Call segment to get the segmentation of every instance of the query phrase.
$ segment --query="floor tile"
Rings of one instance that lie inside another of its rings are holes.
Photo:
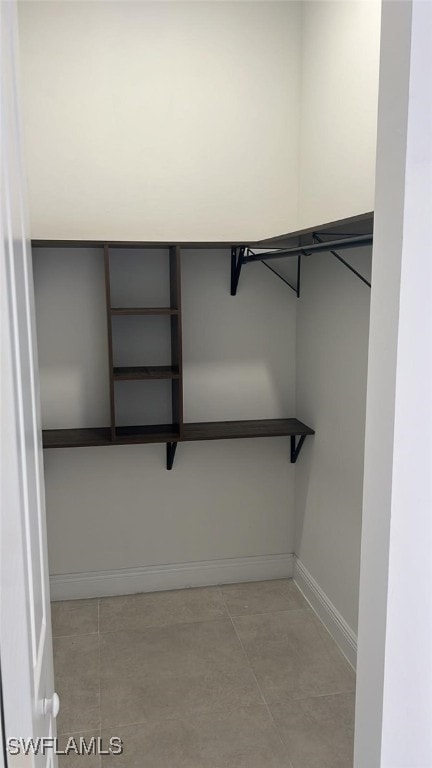
[[[181,624],[136,631],[101,634],[101,705],[103,726],[125,725],[188,716],[192,717],[209,712],[228,712],[262,701],[256,682],[230,620],[216,620],[207,622]]]
[[[352,691],[355,685],[354,674],[351,668],[336,646],[330,647],[328,641],[324,638],[318,621],[310,610],[293,610],[284,612],[234,618],[233,622],[256,675],[261,690],[268,703],[282,702],[290,699]]]
[[[80,635],[98,633],[98,599],[90,599],[88,600],[76,600],[51,603],[51,610],[53,637]]]
[[[220,588],[228,611],[231,616],[249,615],[303,608],[308,607],[306,602],[292,579],[278,580],[227,585]]]
[[[278,729],[287,747],[293,768],[352,768],[353,762],[354,717],[355,699],[354,692],[298,700],[271,706],[271,711]]]
[[[287,752],[264,705],[258,705],[224,715],[172,720],[118,728],[116,732],[124,741],[124,754],[120,757],[103,757],[103,768],[290,768]]]
[[[121,630],[137,630],[157,626],[224,618],[227,614],[219,588],[211,587],[132,595],[107,598],[100,600],[100,631],[105,632]]]
[[[88,748],[91,748],[91,738],[99,739],[100,735],[99,729],[94,731],[63,735],[58,737],[58,745],[60,750],[64,750],[68,749],[69,754],[65,755],[59,755],[58,760],[58,764],[59,768],[101,768],[102,761],[100,754],[78,755],[73,751],[73,746],[70,742],[68,747],[68,740],[73,738],[79,749],[80,738],[83,738]]]
[[[60,698],[60,711],[57,721],[57,730],[59,734],[72,733],[100,727],[100,701],[99,688],[100,684],[99,669],[99,635],[85,635],[76,637],[62,637],[54,640],[54,659],[55,681],[56,690]]]

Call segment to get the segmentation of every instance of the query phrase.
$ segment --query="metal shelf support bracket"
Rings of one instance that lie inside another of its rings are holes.
[[[167,470],[172,470],[174,462],[175,455],[177,447],[177,442],[168,442],[166,445],[167,450],[166,465]]]
[[[339,253],[338,253],[333,249],[329,251],[333,257],[334,257],[338,260],[345,266],[364,283],[371,289],[371,283],[347,261],[341,257]],[[313,240],[319,244],[323,244],[325,242],[317,233],[313,233]]]
[[[297,259],[297,280],[296,285],[291,284],[287,279],[278,272],[265,261],[260,262],[271,271],[291,289],[296,294],[297,298],[300,298],[300,292],[301,270],[301,260],[302,254],[298,254]],[[248,249],[248,254],[253,252]]]
[[[290,460],[292,464],[296,463],[296,462],[306,438],[306,435],[301,435],[298,442],[296,446],[296,436],[291,436],[291,455]]]
[[[231,248],[231,295],[236,296],[241,270],[244,262],[245,246],[238,247],[240,248],[234,247]]]

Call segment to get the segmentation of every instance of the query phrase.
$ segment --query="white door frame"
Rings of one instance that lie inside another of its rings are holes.
[[[432,248],[431,243],[432,185],[432,3],[427,0],[384,0],[382,19],[375,216],[366,426],[364,494],[361,561],[355,747],[355,768],[432,768]]]

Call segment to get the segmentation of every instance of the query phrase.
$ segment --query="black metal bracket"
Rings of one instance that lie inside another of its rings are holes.
[[[231,295],[236,296],[241,270],[244,262],[245,246],[238,247],[240,248],[234,247],[231,248]]]
[[[341,237],[337,240],[325,241],[316,232],[312,233],[313,243],[309,245],[301,245],[276,249],[262,253],[256,253],[251,249],[244,246],[231,248],[231,295],[236,295],[238,287],[241,270],[244,264],[259,261],[276,275],[295,292],[298,299],[300,296],[301,260],[302,255],[307,256],[316,253],[329,252],[367,285],[371,288],[371,283],[333,249],[343,250],[372,245],[374,236],[370,234]],[[293,285],[283,276],[267,263],[268,260],[297,256],[297,284]],[[335,236],[328,233],[321,233],[328,236]]]
[[[330,250],[331,255],[333,256],[338,260],[345,266],[354,274],[364,283],[371,289],[371,283],[364,277],[350,264],[344,259],[334,250]],[[319,244],[326,243],[317,233],[313,233],[313,240]]]
[[[246,253],[246,247],[242,246],[243,247],[232,247],[231,252],[231,295],[235,296],[237,292],[242,266],[249,260],[251,256],[255,256],[254,251],[248,248]],[[301,261],[301,253],[299,253],[297,257],[297,281],[295,286],[266,262],[262,259],[261,263],[272,272],[295,292],[297,298],[300,298]]]
[[[296,462],[306,438],[306,435],[301,435],[296,446],[296,436],[291,436],[291,455],[290,460],[292,464],[296,463]]]
[[[272,267],[264,260],[261,263],[276,275],[280,279],[290,288],[295,292],[297,298],[300,298],[300,292],[301,270],[301,258],[302,254],[298,254],[297,259],[297,280],[296,285],[292,285],[289,281]],[[253,252],[248,249],[248,255]]]
[[[167,467],[166,465],[167,470],[172,470],[174,462],[175,455],[177,447],[177,442],[169,442],[166,444],[167,452],[167,457],[166,461]]]

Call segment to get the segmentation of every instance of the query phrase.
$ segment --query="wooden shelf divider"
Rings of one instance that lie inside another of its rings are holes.
[[[169,316],[178,315],[178,309],[169,307],[163,307],[161,308],[157,307],[151,308],[153,307],[111,307],[111,316],[118,316],[141,315],[147,316],[156,315]]]
[[[145,380],[178,379],[180,375],[178,368],[170,366],[131,366],[127,367],[114,367],[113,376],[115,381],[140,380]]]
[[[182,347],[182,328],[181,305],[181,279],[180,248],[172,245],[169,249],[170,295],[170,301],[171,307],[177,308],[177,314],[171,316],[171,362],[173,367],[177,370],[179,375],[172,383],[172,420],[181,438],[183,431],[183,370]]]
[[[107,326],[108,353],[109,379],[110,405],[110,424],[111,440],[114,441],[116,433],[115,426],[115,389],[113,367],[113,347],[112,328],[111,305],[111,290],[110,263],[109,246],[106,242],[104,246],[104,263],[105,285],[106,304]]]

